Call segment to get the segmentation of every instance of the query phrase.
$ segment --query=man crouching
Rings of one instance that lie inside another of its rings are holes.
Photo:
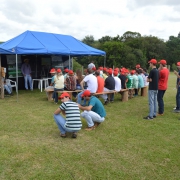
[[[77,103],[71,101],[70,99],[70,95],[66,92],[63,92],[59,98],[60,100],[61,98],[62,103],[59,107],[54,113],[54,118],[57,125],[60,131],[60,136],[62,137],[66,137],[66,132],[72,132],[72,138],[76,138],[77,136],[77,132],[81,129],[82,125],[80,117],[80,111]],[[59,114],[62,112],[62,114],[66,116],[66,120],[62,115]]]
[[[81,116],[86,119],[88,126],[85,130],[90,131],[94,129],[102,122],[105,120],[106,112],[103,105],[99,99],[94,96],[92,96],[90,91],[89,90],[85,90],[82,95],[83,98],[88,101],[88,106],[81,106],[79,103],[79,108],[84,111],[83,113],[82,111]]]

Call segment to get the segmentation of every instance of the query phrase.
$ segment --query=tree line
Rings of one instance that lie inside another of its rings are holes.
[[[143,67],[148,67],[148,61],[153,58],[154,58],[158,61],[162,59],[166,59],[169,66],[174,70],[176,62],[180,61],[180,32],[177,37],[171,35],[166,42],[164,40],[154,36],[141,36],[141,33],[128,31],[121,36],[117,35],[116,37],[105,36],[97,40],[96,41],[92,35],[87,36],[81,41],[86,44],[98,49],[102,50],[106,52],[106,62],[105,66],[110,67],[126,67],[132,69],[134,68],[136,64],[140,64]],[[77,57],[75,60],[83,66],[86,68],[90,61],[94,61],[97,66],[104,66],[104,57],[100,56],[91,56],[87,57]]]

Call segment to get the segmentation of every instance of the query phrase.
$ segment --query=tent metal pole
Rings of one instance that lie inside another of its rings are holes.
[[[16,93],[17,97],[17,103],[18,101],[18,57],[16,53],[16,83],[17,89]]]
[[[1,86],[0,84],[1,90],[0,88],[1,94],[0,92],[1,95],[1,99],[5,98],[4,97],[4,87],[2,79],[2,73],[1,60],[1,53],[0,56],[0,82]]]
[[[104,55],[104,68],[106,65],[106,55]]]
[[[74,70],[73,65],[73,58],[71,58],[72,62],[71,65],[72,63],[72,70]]]
[[[70,54],[69,56],[69,70],[70,68]]]

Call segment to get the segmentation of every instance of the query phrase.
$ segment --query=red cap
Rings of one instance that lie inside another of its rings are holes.
[[[59,99],[61,99],[65,97],[69,97],[70,99],[70,95],[66,92],[62,93],[58,98]]]
[[[135,70],[131,70],[131,73],[132,75],[135,74],[136,71]]]
[[[75,73],[71,70],[69,70],[68,74],[71,75],[73,75]]]
[[[57,69],[57,73],[60,73],[61,71],[61,69]]]
[[[102,69],[105,71],[108,69],[105,67]]]
[[[113,72],[112,73],[112,69],[109,69],[108,72],[111,76]]]
[[[50,73],[56,73],[56,71],[53,67],[50,71]]]
[[[167,64],[166,60],[159,60],[161,61],[157,63],[165,65]]]
[[[99,70],[103,70],[103,67],[99,67]]]
[[[90,96],[91,94],[92,93],[88,90],[85,90],[81,96],[83,97],[86,96]]]
[[[92,70],[95,71],[96,71],[96,67],[93,67]]]
[[[177,62],[177,66],[180,66],[180,62]]]
[[[114,71],[113,74],[115,76],[117,76],[118,75],[118,71]]]
[[[156,59],[152,59],[147,63],[157,64],[157,60]]]
[[[140,64],[138,64],[137,63],[136,68],[140,68]]]
[[[65,68],[67,69],[64,69],[64,72],[67,73],[69,72],[69,69]]]

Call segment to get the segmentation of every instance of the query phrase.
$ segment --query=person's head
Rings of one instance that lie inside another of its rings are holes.
[[[74,74],[75,73],[71,70],[69,70],[68,73],[69,76],[73,76]]]
[[[62,93],[58,98],[59,99],[63,102],[66,102],[70,100],[70,95],[66,92]]]
[[[109,68],[109,70],[107,72],[108,76],[111,76],[113,72],[111,68]]]
[[[69,69],[67,68],[63,70],[65,71],[63,72],[68,73],[69,71]]]
[[[156,66],[157,62],[157,60],[156,59],[152,59],[148,62],[151,68],[154,68]]]
[[[88,67],[87,72],[88,74],[92,74],[93,72],[93,70],[89,68]]]
[[[24,61],[25,63],[29,63],[29,59],[27,58],[25,58]]]
[[[160,65],[160,67],[166,67],[167,62],[165,62],[167,61],[163,59],[158,62]]]
[[[91,97],[91,92],[89,90],[85,90],[81,96],[82,97],[87,100],[89,100]]]
[[[139,69],[140,68],[140,64],[137,64],[136,67],[136,69]]]
[[[178,61],[176,65],[179,70],[180,68],[180,61],[179,63]]]
[[[49,73],[52,75],[50,76],[54,76],[56,72],[57,71],[53,68],[52,68]]]
[[[113,74],[115,78],[118,74],[118,71],[116,69],[113,73]]]
[[[56,72],[58,76],[62,75],[62,72],[60,68],[58,68]]]
[[[96,76],[99,76],[100,74],[100,70],[96,70],[95,73]]]

